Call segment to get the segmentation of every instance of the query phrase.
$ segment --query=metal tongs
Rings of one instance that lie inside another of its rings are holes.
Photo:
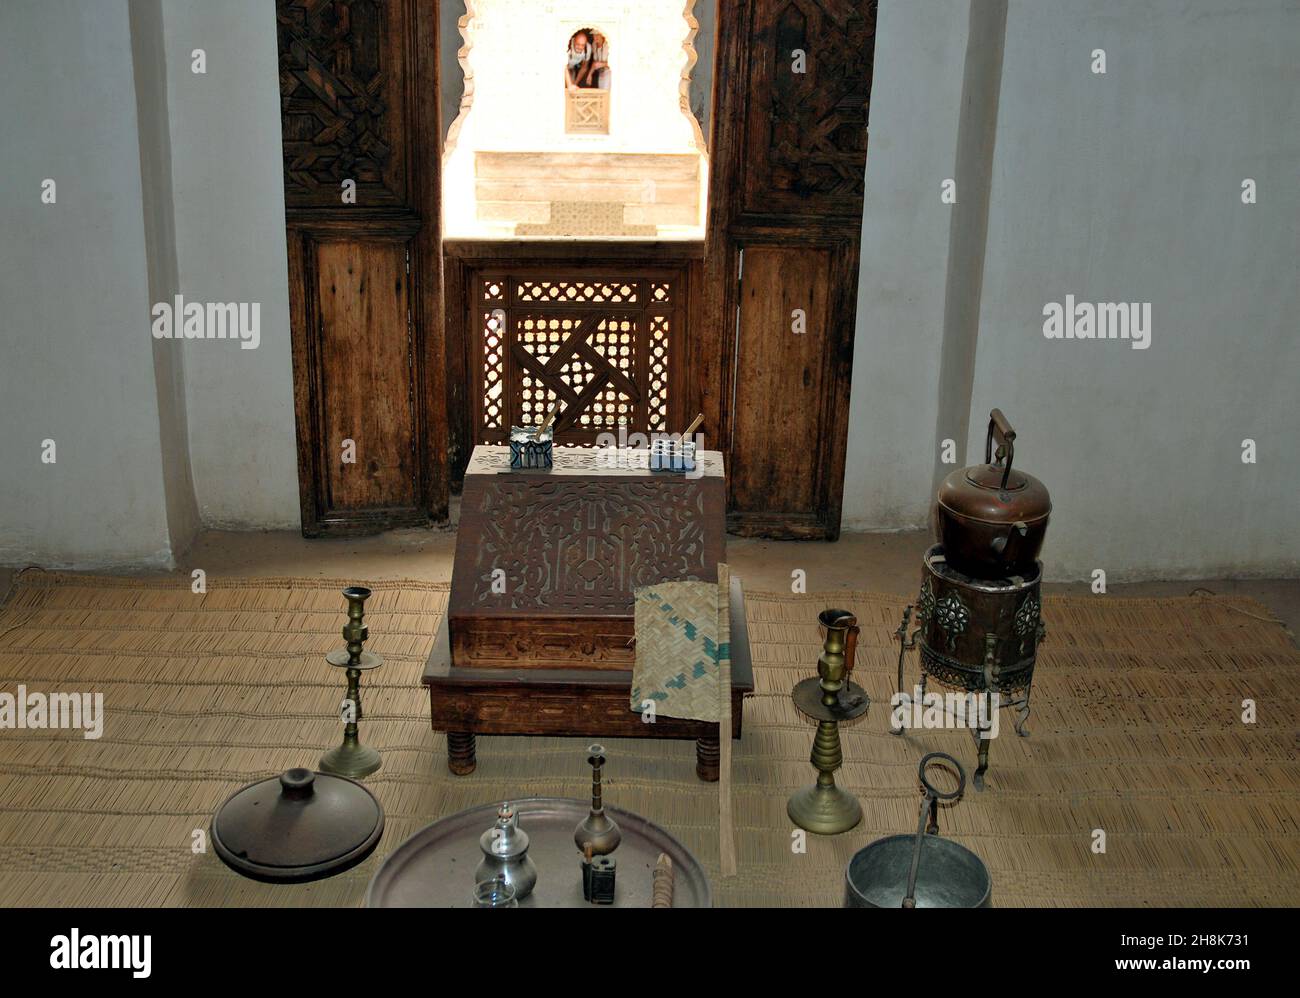
[[[959,761],[947,753],[933,752],[924,756],[919,765],[919,778],[925,793],[919,811],[918,824],[909,871],[906,891],[901,908],[916,908],[915,892],[921,854],[925,834],[938,834],[937,814],[939,801],[955,800],[963,794],[966,782],[966,774]],[[958,785],[955,791],[943,792],[927,780],[926,770],[932,762],[948,763],[955,769],[958,779]]]

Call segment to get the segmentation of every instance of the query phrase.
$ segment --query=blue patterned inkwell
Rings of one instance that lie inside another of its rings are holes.
[[[695,470],[695,456],[696,444],[692,441],[675,440],[669,436],[652,440],[649,458],[649,467],[651,471],[662,471],[685,472]]]
[[[649,470],[654,471],[690,472],[695,470],[696,444],[692,437],[704,418],[701,413],[680,436],[673,434],[656,434],[652,437],[649,456]]]
[[[536,427],[526,427],[512,426],[509,443],[510,449],[510,466],[511,470],[549,469],[553,467],[553,430],[549,428],[543,429],[539,434]]]

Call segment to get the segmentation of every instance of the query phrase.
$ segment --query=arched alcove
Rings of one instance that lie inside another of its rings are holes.
[[[443,155],[444,231],[446,238],[700,239],[703,235],[708,169],[703,131],[692,109],[691,77],[697,62],[695,0],[574,0],[545,4],[529,0],[469,0],[458,25],[463,44],[457,55],[464,82],[458,112],[448,129]],[[609,56],[604,85],[570,87],[568,67],[571,39],[580,31],[602,34]]]

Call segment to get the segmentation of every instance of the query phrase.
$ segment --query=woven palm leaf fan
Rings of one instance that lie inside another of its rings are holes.
[[[636,712],[717,723],[719,727],[719,793],[720,861],[724,877],[737,872],[730,802],[731,767],[730,582],[728,565],[718,564],[718,581],[670,581],[635,589],[635,658],[630,706]]]

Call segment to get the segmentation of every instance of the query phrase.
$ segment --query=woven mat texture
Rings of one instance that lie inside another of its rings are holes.
[[[461,779],[446,772],[444,737],[430,730],[421,670],[447,599],[447,586],[413,581],[375,583],[365,619],[385,667],[364,677],[363,740],[383,752],[384,767],[367,781],[387,809],[387,831],[376,855],[352,871],[306,886],[263,885],[241,878],[192,844],[222,800],[242,783],[315,761],[337,742],[341,677],[323,658],[342,643],[342,581],[295,579],[210,580],[204,595],[176,582],[27,572],[0,615],[0,691],[104,691],[106,716],[103,738],[87,741],[76,731],[0,730],[0,905],[357,905],[381,857],[427,822],[473,805],[530,794],[581,797],[586,791],[585,740],[479,737],[477,772]],[[996,905],[1300,905],[1300,652],[1259,603],[1239,598],[1127,599],[1047,598],[1048,639],[1038,661],[1029,739],[1014,735],[1008,714],[992,747],[988,789],[942,810],[940,830],[980,854],[992,872]],[[718,905],[836,906],[842,898],[842,871],[853,852],[877,837],[914,829],[918,797],[915,766],[925,751],[948,750],[973,768],[974,748],[965,730],[887,732],[897,646],[891,639],[905,601],[891,596],[843,591],[821,595],[748,594],[747,611],[756,685],[735,750],[733,801],[740,874],[718,877],[717,788],[695,780],[693,742],[615,740],[610,743],[605,800],[664,824],[706,864]],[[797,680],[816,673],[819,610],[832,604],[854,610],[862,627],[855,675],[874,699],[868,715],[843,729],[845,765],[836,778],[863,802],[863,824],[833,839],[810,836],[800,852],[784,810],[787,796],[815,776],[808,762],[814,727],[795,712],[788,694]],[[1246,697],[1258,704],[1255,724],[1240,720]],[[1096,828],[1106,834],[1104,854],[1092,851]]]

